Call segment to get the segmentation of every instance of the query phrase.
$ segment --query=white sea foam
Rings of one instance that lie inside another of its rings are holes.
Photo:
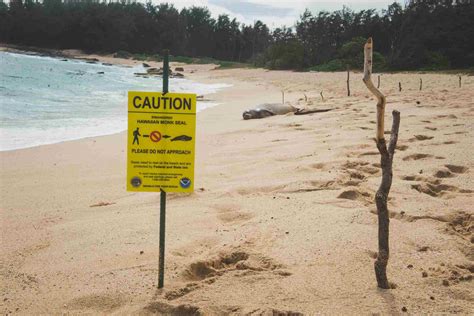
[[[136,72],[145,72],[142,66],[131,67],[107,66],[99,63],[91,64],[75,60],[64,61],[60,59],[0,52],[0,151],[31,147],[96,136],[113,134],[127,129],[127,91],[161,91],[161,78],[143,78],[132,75]],[[206,96],[230,85],[224,84],[203,84],[180,78],[171,78],[170,83],[171,92],[188,92]],[[198,101],[197,108],[198,112],[218,104],[216,103]]]

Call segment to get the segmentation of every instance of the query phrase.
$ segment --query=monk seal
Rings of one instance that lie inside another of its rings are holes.
[[[317,109],[313,110],[307,109],[301,109],[294,107],[290,104],[274,103],[263,103],[252,109],[247,110],[243,112],[243,120],[264,118],[266,117],[276,115],[283,115],[289,113],[294,113],[295,115],[312,114],[310,113],[325,112],[332,110],[330,109]]]

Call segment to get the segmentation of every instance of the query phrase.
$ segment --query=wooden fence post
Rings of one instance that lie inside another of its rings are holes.
[[[350,96],[350,74],[349,67],[347,67],[347,96]]]

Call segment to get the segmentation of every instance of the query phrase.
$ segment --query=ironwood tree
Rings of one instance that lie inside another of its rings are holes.
[[[305,69],[345,71],[348,64],[351,70],[363,68],[362,52],[366,37],[371,36],[377,40],[377,52],[373,52],[375,70],[412,69],[467,68],[474,64],[474,42],[471,37],[474,32],[474,3],[470,0],[410,0],[403,6],[395,2],[380,12],[374,9],[354,11],[346,7],[332,12],[303,12],[294,27],[280,27],[272,30],[264,23],[258,20],[251,24],[243,24],[225,14],[214,17],[207,7],[192,6],[178,10],[171,4],[98,2],[94,1],[25,0],[0,1],[0,42],[57,49],[81,49],[88,52],[109,53],[121,50],[136,53],[155,54],[169,48],[171,54],[192,57],[210,57],[230,61],[251,62],[259,66],[276,69]]]

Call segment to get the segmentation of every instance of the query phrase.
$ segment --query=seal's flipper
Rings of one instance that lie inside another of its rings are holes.
[[[259,118],[263,118],[275,115],[275,114],[267,110],[263,109],[258,109],[259,115],[258,119]]]
[[[326,112],[333,110],[331,109],[316,109],[312,110],[308,109],[298,109],[293,113],[296,115],[303,115],[315,113]]]

